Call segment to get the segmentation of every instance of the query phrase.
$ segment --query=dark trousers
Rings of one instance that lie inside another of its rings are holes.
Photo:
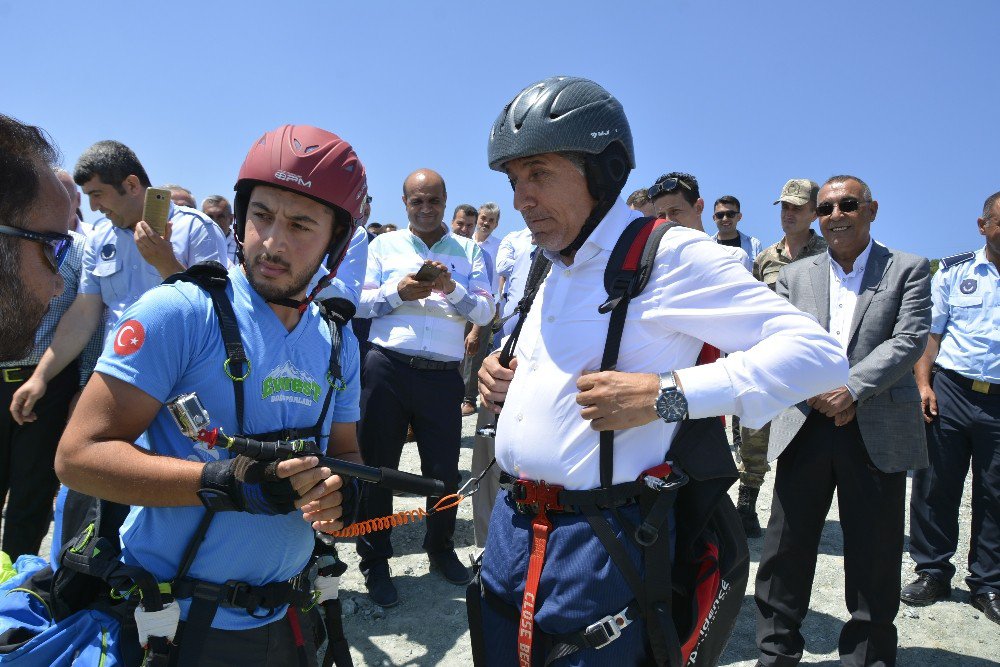
[[[799,629],[808,611],[821,534],[836,488],[844,546],[845,598],[851,617],[840,633],[839,650],[843,665],[894,666],[898,639],[894,621],[899,605],[906,472],[884,473],[875,467],[868,456],[856,420],[837,428],[832,420],[814,411],[785,451],[778,458],[772,508],[756,579],[757,639],[762,665],[796,665],[802,657],[804,640]]]
[[[34,368],[28,368],[18,373],[8,372],[8,378],[20,377],[21,381],[0,381],[0,508],[9,492],[4,523],[2,549],[14,560],[22,554],[37,554],[52,517],[53,501],[59,484],[54,471],[54,457],[58,443],[66,424],[69,406],[74,395],[79,389],[79,377],[76,363],[72,363],[51,381],[44,396],[36,403],[34,410],[38,420],[20,426],[14,421],[9,411],[13,395],[31,374]]]
[[[364,462],[369,465],[398,468],[408,424],[412,423],[421,461],[421,474],[442,480],[448,492],[456,491],[460,478],[458,465],[461,436],[461,406],[463,383],[457,370],[418,370],[385,355],[374,346],[364,359],[364,379],[361,399],[362,413],[359,429],[359,443]],[[428,517],[423,547],[429,554],[453,549],[457,507]],[[358,537],[357,546],[361,570],[366,573],[372,565],[390,558],[393,554],[389,529]],[[368,485],[360,507],[359,520],[386,516],[392,513],[392,492],[378,486]],[[428,509],[436,502],[437,498],[428,498]]]
[[[910,509],[910,550],[918,573],[927,573],[943,581],[950,581],[957,570],[950,560],[956,551],[959,533],[958,514],[966,476],[972,463],[972,521],[967,583],[972,593],[1000,592],[1000,395],[986,395],[962,388],[943,373],[938,372],[933,383],[938,405],[938,418],[926,427],[930,467],[914,472]]]

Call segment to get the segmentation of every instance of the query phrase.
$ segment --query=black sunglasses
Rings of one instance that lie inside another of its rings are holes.
[[[679,186],[691,191],[692,187],[682,180],[677,178],[667,178],[652,185],[647,192],[647,196],[649,200],[655,199],[662,195],[675,191]]]
[[[735,219],[740,213],[736,211],[727,210],[715,212],[713,216],[715,220],[731,219]]]
[[[858,210],[862,202],[854,198],[844,198],[836,202],[825,202],[817,205],[816,210],[817,214],[824,217],[832,214],[835,206],[843,213],[850,213]]]
[[[35,232],[4,225],[0,225],[0,234],[11,236],[28,240],[42,245],[44,254],[51,265],[54,272],[58,272],[72,245],[73,241],[71,235],[52,232]]]

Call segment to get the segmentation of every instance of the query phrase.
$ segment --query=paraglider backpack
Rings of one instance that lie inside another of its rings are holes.
[[[671,667],[716,665],[733,630],[749,576],[749,551],[737,514],[727,491],[738,476],[721,420],[713,418],[683,420],[678,426],[669,451],[671,463],[657,466],[656,471],[668,470],[664,485],[656,490],[641,481],[612,486],[614,431],[600,431],[600,488],[590,492],[594,498],[636,491],[642,520],[630,538],[644,550],[645,575],[640,575],[597,505],[577,504],[633,591],[635,599],[627,612],[646,621],[648,664]],[[598,310],[611,315],[602,358],[601,371],[616,368],[629,301],[643,292],[649,280],[662,236],[676,225],[661,219],[639,218],[629,224],[618,239],[605,268],[604,282],[608,297]],[[610,615],[568,635],[546,635],[535,628],[535,634],[542,637],[537,650],[532,651],[532,664],[543,665],[586,648],[604,648],[621,634]],[[485,644],[475,626],[481,627],[481,599],[509,618],[520,618],[520,613],[474,581],[469,590],[468,607],[476,664],[485,664]],[[519,319],[501,354],[501,362],[511,358],[522,324],[547,274],[550,261],[537,251],[528,273],[524,296],[517,306]],[[671,563],[669,537],[671,520],[676,530],[675,554]]]

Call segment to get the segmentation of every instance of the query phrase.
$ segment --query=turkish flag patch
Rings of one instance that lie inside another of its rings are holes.
[[[141,323],[134,319],[130,319],[123,323],[118,331],[114,341],[114,349],[117,354],[122,356],[126,356],[136,352],[142,347],[145,337],[145,333]]]

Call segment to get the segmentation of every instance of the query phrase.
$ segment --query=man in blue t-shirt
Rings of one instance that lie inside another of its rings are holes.
[[[212,419],[207,428],[245,435],[318,427],[316,443],[330,455],[360,463],[354,426],[359,416],[359,361],[356,337],[343,328],[339,362],[343,383],[335,383],[330,373],[331,330],[312,299],[323,285],[307,296],[306,288],[323,260],[334,275],[351,238],[367,188],[364,169],[350,145],[329,132],[306,126],[283,126],[256,141],[241,170],[236,187],[236,235],[241,244],[240,263],[229,270],[225,297],[231,301],[248,362],[240,370],[230,364],[211,296],[198,285],[183,281],[154,288],[127,309],[112,334],[60,447],[55,465],[62,480],[74,490],[133,507],[121,529],[122,561],[150,572],[158,582],[171,582],[180,610],[179,664],[279,665],[298,662],[296,614],[285,619],[287,604],[262,605],[250,610],[221,603],[206,626],[183,628],[196,603],[176,581],[190,541],[206,512],[204,504],[217,512],[184,578],[217,586],[242,582],[252,591],[268,584],[273,591],[306,568],[313,545],[313,529],[332,533],[352,520],[357,492],[355,482],[333,474],[314,457],[285,460],[270,468],[184,437],[164,404],[183,394],[196,393]],[[243,424],[238,420],[233,378],[242,374]]]

